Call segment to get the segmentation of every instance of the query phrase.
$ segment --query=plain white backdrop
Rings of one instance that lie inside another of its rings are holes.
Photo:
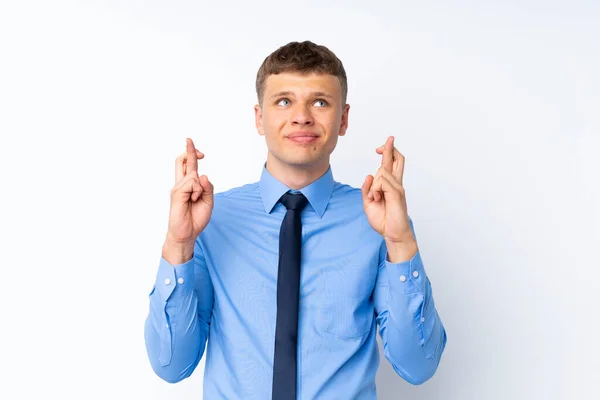
[[[166,229],[175,158],[182,152],[189,136],[206,155],[199,167],[220,191],[259,179],[267,148],[254,128],[255,74],[266,55],[290,41],[310,40],[330,47],[344,63],[349,79],[350,126],[331,158],[335,180],[359,187],[368,173],[375,173],[381,159],[375,152],[389,134],[406,158],[405,183],[408,205],[440,315],[448,332],[448,343],[436,375],[422,386],[412,386],[397,377],[383,356],[377,382],[381,400],[415,400],[600,399],[600,347],[598,337],[600,218],[600,99],[600,7],[597,1],[308,1],[297,2],[109,1],[63,1],[4,1],[0,6],[0,158],[2,189],[0,216],[2,270],[0,343],[3,399],[79,398],[84,399],[202,399],[203,360],[191,378],[173,386],[155,377],[146,358],[142,327]]]

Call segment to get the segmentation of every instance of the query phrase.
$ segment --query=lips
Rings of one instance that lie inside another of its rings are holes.
[[[287,136],[288,139],[294,143],[299,144],[308,144],[312,143],[318,139],[318,135],[314,133],[310,132],[306,132],[301,131],[297,132],[294,132],[288,135]]]
[[[292,137],[288,137],[290,140],[296,143],[311,143],[317,140],[318,137],[316,136],[296,136]]]
[[[308,132],[295,132],[288,135],[286,136],[289,138],[308,137],[318,137],[318,135],[314,133]]]

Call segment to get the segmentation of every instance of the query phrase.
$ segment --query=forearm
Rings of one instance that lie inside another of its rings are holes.
[[[210,313],[212,306],[212,286],[207,281],[200,296],[194,288],[194,261],[173,267],[163,258],[160,265],[155,286],[150,295],[150,307],[145,326],[145,337],[147,353],[152,367],[156,374],[165,381],[173,383],[190,376],[203,355],[208,334]]]
[[[197,317],[197,301],[196,296],[192,295],[186,298],[182,298],[165,302],[159,299],[151,300],[150,310],[145,327],[145,337],[147,353],[152,367],[156,374],[162,379],[171,383],[179,382],[191,375],[203,355],[208,328],[207,324],[202,324]]]
[[[418,251],[409,261],[398,263],[387,262],[382,273],[382,281],[378,288],[381,308],[378,318],[385,356],[399,375],[412,384],[420,384],[431,378],[437,369],[446,341],[446,333],[436,310],[429,281],[425,274]]]

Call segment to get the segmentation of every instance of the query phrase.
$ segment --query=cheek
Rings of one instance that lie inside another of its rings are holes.
[[[332,113],[325,116],[321,119],[321,123],[328,132],[333,132],[337,133],[341,124],[341,117],[342,116],[337,113],[332,112]]]
[[[336,122],[338,121],[328,121],[327,125],[324,125],[324,129],[326,130],[328,136],[328,140],[330,140],[338,135],[340,127],[340,125]]]
[[[265,110],[263,114],[263,118],[267,123],[272,124],[273,124],[282,119],[283,117],[281,110],[276,110],[268,109],[270,110]]]
[[[268,148],[272,150],[276,150],[282,148],[283,146],[283,140],[278,133],[278,132],[277,128],[267,128],[265,138],[266,144]]]

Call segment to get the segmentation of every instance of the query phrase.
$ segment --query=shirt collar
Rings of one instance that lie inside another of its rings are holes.
[[[332,193],[334,185],[334,181],[330,165],[327,172],[321,177],[312,183],[299,190],[305,196],[312,207],[321,218],[324,213]],[[259,186],[265,212],[270,213],[275,205],[284,193],[290,191],[294,191],[278,180],[267,171],[265,162],[263,168]]]

